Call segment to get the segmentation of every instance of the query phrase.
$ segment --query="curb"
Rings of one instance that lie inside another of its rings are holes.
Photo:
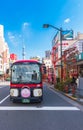
[[[55,86],[52,84],[46,83],[50,88],[56,91],[69,98],[73,100],[82,105],[83,105],[83,101],[80,100],[83,100],[79,98],[79,99],[69,95],[69,94],[63,92],[53,87]]]
[[[73,100],[82,105],[83,105],[83,101],[81,101],[80,97],[78,101],[78,98],[76,98],[72,96],[71,96],[68,94],[61,91],[54,88],[54,91],[55,89],[58,93],[59,92],[65,96]]]

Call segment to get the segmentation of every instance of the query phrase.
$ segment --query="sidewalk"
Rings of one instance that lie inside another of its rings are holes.
[[[80,96],[75,96],[75,97],[71,94],[73,93],[66,93],[55,88],[54,89],[54,85],[52,84],[48,84],[50,83],[45,82],[50,88],[62,94],[75,101],[83,105],[83,98],[78,97]]]
[[[0,86],[6,85],[10,85],[10,82],[8,81],[0,81]]]

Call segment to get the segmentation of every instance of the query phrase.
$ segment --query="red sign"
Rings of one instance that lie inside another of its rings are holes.
[[[13,53],[11,54],[10,55],[10,59],[13,60],[17,60],[17,55]]]

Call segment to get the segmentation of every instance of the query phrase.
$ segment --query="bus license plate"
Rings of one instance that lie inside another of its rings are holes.
[[[28,99],[22,99],[22,103],[30,103],[30,100]]]

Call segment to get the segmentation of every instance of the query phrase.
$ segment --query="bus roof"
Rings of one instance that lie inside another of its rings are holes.
[[[36,60],[31,59],[29,60],[18,60],[14,62],[14,64],[17,63],[28,62],[32,62],[35,63],[33,62],[41,64],[40,62]]]

